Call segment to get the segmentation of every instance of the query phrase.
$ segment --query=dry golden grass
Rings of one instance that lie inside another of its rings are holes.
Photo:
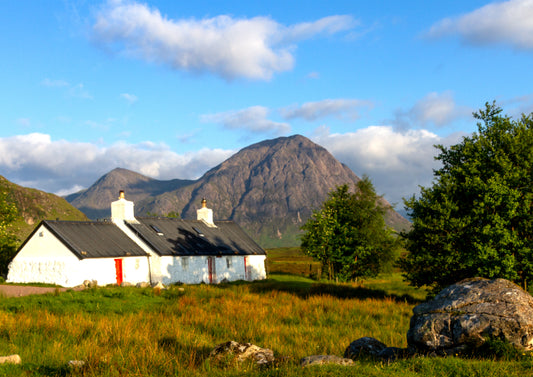
[[[330,375],[421,376],[430,371],[436,375],[449,375],[446,364],[433,361],[408,361],[388,366],[372,362],[363,362],[350,369],[335,367],[305,370],[297,365],[302,357],[315,354],[332,354],[342,356],[350,342],[364,336],[372,336],[391,346],[405,347],[407,331],[414,301],[351,284],[339,285],[314,284],[309,280],[282,276],[275,280],[249,284],[241,283],[216,286],[203,285],[175,287],[159,292],[148,289],[124,288],[102,288],[51,295],[4,299],[0,303],[0,355],[19,354],[24,362],[21,366],[0,366],[0,376],[65,376],[72,375],[95,376],[258,375],[271,376]],[[216,345],[229,340],[251,343],[274,350],[276,357],[285,356],[287,361],[273,368],[260,370],[249,365],[213,364],[207,356]],[[532,365],[498,364],[490,370],[491,374],[510,376],[517,367],[521,372]],[[80,369],[69,369],[68,360],[84,360],[86,365]],[[462,372],[473,365],[456,362],[452,369]],[[487,367],[476,366],[478,371]]]

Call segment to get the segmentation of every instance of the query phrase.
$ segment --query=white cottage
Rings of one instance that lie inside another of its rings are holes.
[[[71,287],[82,284],[86,280],[96,280],[99,285],[148,282],[153,284],[159,282],[167,285],[178,282],[192,284],[204,282],[212,284],[224,281],[246,280],[250,281],[266,278],[265,264],[266,254],[238,225],[231,221],[213,221],[213,213],[204,200],[196,221],[171,218],[134,218],[134,202],[126,200],[121,190],[119,199],[111,204],[111,222],[42,221],[22,245],[9,267],[8,282],[19,283],[39,282]]]

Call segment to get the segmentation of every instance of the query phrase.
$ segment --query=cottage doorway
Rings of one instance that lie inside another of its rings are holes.
[[[244,259],[244,264],[245,280],[248,281],[252,281],[251,270],[249,263],[249,258],[245,256]]]
[[[209,280],[209,284],[217,283],[216,282],[216,262],[215,257],[208,257],[208,268]]]
[[[123,281],[123,263],[122,265],[123,260],[121,259],[115,259],[114,262],[115,260],[116,279],[117,285],[121,285]]]

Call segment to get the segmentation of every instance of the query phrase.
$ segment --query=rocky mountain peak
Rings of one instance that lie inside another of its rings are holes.
[[[124,169],[116,169],[104,176],[92,186],[71,200],[74,205],[92,217],[89,210],[108,211],[109,205],[120,189],[126,190],[126,198],[135,201],[136,214],[180,212],[183,218],[196,219],[196,210],[200,208],[202,198],[207,198],[209,207],[213,209],[215,219],[230,219],[236,221],[257,241],[264,246],[299,245],[300,228],[314,210],[319,208],[330,192],[340,185],[347,184],[353,187],[360,179],[346,166],[335,159],[327,150],[301,135],[295,135],[262,141],[244,148],[228,159],[210,170],[196,181],[158,181]],[[391,208],[388,215],[388,223],[396,228],[404,228],[410,224]],[[95,194],[106,199],[96,201]]]

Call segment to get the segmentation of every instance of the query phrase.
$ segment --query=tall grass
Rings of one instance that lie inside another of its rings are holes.
[[[357,362],[354,367],[328,367],[304,369],[297,364],[302,357],[315,354],[333,354],[341,356],[350,342],[363,336],[372,336],[391,346],[404,347],[412,308],[417,299],[400,291],[387,293],[383,286],[379,290],[352,284],[337,285],[319,284],[307,278],[279,275],[263,282],[172,287],[168,290],[128,288],[103,288],[19,298],[4,298],[0,300],[0,355],[19,354],[24,362],[20,366],[0,365],[0,375],[19,376],[168,376],[185,375],[189,376],[212,375],[312,376],[363,375],[375,376],[524,375],[532,371],[533,365],[528,360],[517,362],[503,362],[491,360],[430,359],[413,359],[390,364],[369,361]],[[230,340],[253,343],[271,349],[285,361],[269,369],[259,369],[248,364],[214,363],[208,357],[209,351],[218,344]],[[69,369],[68,360],[84,360],[86,365],[80,369]]]

